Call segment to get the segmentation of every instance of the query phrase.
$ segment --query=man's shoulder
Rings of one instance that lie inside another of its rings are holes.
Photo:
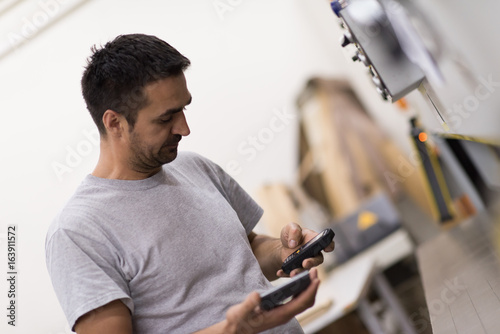
[[[228,174],[216,163],[209,158],[193,152],[187,151],[179,153],[178,158],[171,163],[175,173],[183,175],[184,179],[189,180],[190,183],[197,183],[200,185],[206,185],[209,183],[218,185],[222,183],[226,183],[229,178]],[[170,166],[165,165],[166,172],[169,173]]]
[[[73,194],[62,206],[59,210],[49,226],[48,237],[58,230],[76,230],[85,229],[85,222],[91,220],[91,218],[95,213],[95,207],[97,206],[91,203],[98,204],[100,200],[93,199],[89,191],[92,187],[83,180],[79,186],[78,186]]]
[[[180,151],[178,154],[177,158],[172,162],[175,164],[180,164],[192,162],[207,162],[211,163],[211,161],[207,158],[198,153],[191,151]]]
[[[208,158],[197,153],[190,151],[183,151],[178,154],[177,158],[171,163],[171,165],[184,170],[188,169],[195,170],[201,170],[205,172],[209,171],[213,171],[218,168],[217,164]],[[163,166],[166,167],[167,165]]]

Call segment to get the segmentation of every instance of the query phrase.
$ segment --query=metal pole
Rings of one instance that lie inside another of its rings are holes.
[[[358,313],[361,319],[368,330],[372,334],[385,334],[376,315],[375,315],[368,302],[366,298],[362,298],[359,303],[358,308]]]
[[[389,283],[382,273],[376,273],[373,279],[373,285],[374,289],[378,292],[379,296],[383,299],[394,313],[402,329],[405,334],[417,334],[416,330],[410,325],[409,318],[399,301],[398,297],[395,294]]]

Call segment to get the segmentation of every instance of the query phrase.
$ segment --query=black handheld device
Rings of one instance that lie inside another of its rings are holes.
[[[288,298],[296,296],[299,294],[309,286],[311,282],[308,270],[296,275],[287,282],[273,288],[262,294],[261,297],[260,308],[265,311],[269,311],[277,306],[282,305]]]
[[[290,274],[291,271],[297,268],[302,268],[302,263],[305,259],[317,256],[319,253],[331,243],[335,235],[332,229],[328,228],[320,233],[315,237],[302,246],[289,256],[285,260],[282,265],[282,269],[286,274]]]

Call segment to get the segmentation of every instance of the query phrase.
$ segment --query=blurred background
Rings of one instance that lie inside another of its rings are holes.
[[[257,230],[274,234],[284,220],[294,219],[309,227],[318,229],[353,218],[369,227],[376,219],[359,210],[371,199],[381,196],[398,218],[397,228],[405,227],[413,248],[492,205],[499,189],[498,148],[500,123],[498,114],[500,78],[498,44],[498,24],[492,16],[498,4],[485,1],[476,2],[477,12],[465,14],[467,1],[459,1],[452,7],[449,1],[401,1],[417,4],[434,27],[417,30],[434,63],[427,63],[424,83],[397,102],[385,101],[376,90],[366,66],[353,61],[354,45],[340,46],[339,40],[345,32],[327,0],[195,0],[191,1],[73,0],[0,0],[0,109],[2,113],[0,136],[2,159],[0,178],[0,223],[1,267],[6,269],[7,225],[17,225],[17,327],[8,326],[4,320],[0,323],[1,333],[70,333],[46,271],[44,244],[48,226],[85,176],[93,170],[99,155],[98,134],[81,96],[80,80],[91,46],[103,44],[120,34],[141,33],[156,35],[169,43],[192,61],[186,75],[193,101],[185,113],[192,133],[180,143],[180,150],[198,152],[219,164],[266,208],[266,216]],[[428,186],[428,174],[421,165],[415,138],[426,144],[428,157],[435,156],[440,166],[434,169],[446,182],[439,187],[446,195],[446,206],[454,217],[444,219]],[[490,169],[475,168],[473,174],[459,163],[456,152],[482,151],[486,154],[468,159]],[[419,294],[412,306],[426,307],[418,277],[415,286]],[[408,277],[419,276],[413,259],[403,269]],[[9,288],[3,278],[0,283],[2,310],[8,302],[4,295]],[[354,255],[346,253],[342,259],[338,256],[327,265],[334,267]],[[480,21],[483,26],[480,39],[474,33]],[[277,226],[271,218],[282,219]],[[328,116],[317,110],[329,110]]]

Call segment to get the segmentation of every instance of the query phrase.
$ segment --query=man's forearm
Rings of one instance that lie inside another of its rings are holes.
[[[280,251],[282,247],[281,240],[277,238],[272,238],[268,236],[262,235],[258,235],[253,232],[248,236],[254,254],[258,261],[262,271],[268,280],[274,280],[278,278],[276,274],[281,267],[282,262],[281,255],[281,251]]]

